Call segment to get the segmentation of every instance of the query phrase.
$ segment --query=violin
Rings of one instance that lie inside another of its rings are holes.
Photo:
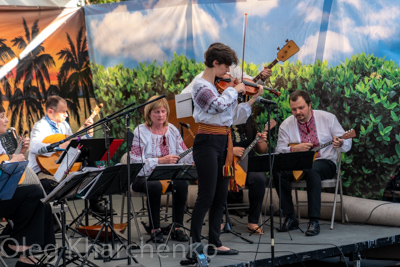
[[[221,79],[222,78],[217,78],[215,82],[215,85],[220,93],[221,93],[229,87],[233,87],[236,85],[234,81],[236,80],[233,77],[228,74],[227,74]],[[252,79],[244,78],[242,82],[244,83],[245,87],[245,94],[251,96],[256,94],[257,92],[258,84],[254,83]],[[278,97],[282,94],[278,91],[264,86],[263,87],[264,90],[268,91]]]

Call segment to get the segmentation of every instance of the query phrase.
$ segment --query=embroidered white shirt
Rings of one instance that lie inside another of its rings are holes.
[[[177,128],[173,125],[169,123],[168,125],[168,129],[164,135],[158,135],[154,134],[142,124],[135,128],[134,133],[134,138],[132,143],[132,147],[130,155],[130,163],[145,163],[143,169],[139,172],[139,176],[149,176],[158,163],[158,157],[162,157],[168,155],[179,155],[186,151],[187,148]],[[178,161],[180,163],[189,164],[193,164],[193,159],[192,152],[191,152]],[[165,145],[163,145],[164,137],[166,141]]]
[[[334,114],[325,111],[319,110],[313,110],[315,118],[315,122],[317,131],[318,138],[320,145],[324,144],[328,142],[332,141],[333,136],[341,137],[345,132]],[[297,123],[297,119],[292,115],[283,121],[279,128],[278,140],[276,149],[276,153],[290,153],[290,149],[289,144],[294,144],[301,143],[301,139],[299,129]],[[336,163],[337,159],[337,153],[335,148],[331,145],[320,150],[321,156],[315,160],[322,159],[328,159]],[[352,143],[352,139],[343,140],[343,145],[337,149],[341,152],[346,152],[350,150]]]

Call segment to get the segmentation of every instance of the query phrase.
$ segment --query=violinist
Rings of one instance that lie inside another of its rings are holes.
[[[228,72],[231,65],[239,62],[234,50],[221,43],[212,43],[204,54],[206,67],[202,76],[194,81],[192,95],[194,105],[194,118],[196,123],[199,123],[199,129],[194,141],[193,158],[198,170],[198,192],[191,223],[191,235],[193,243],[201,242],[201,231],[205,215],[209,209],[209,245],[208,253],[214,255],[238,255],[238,251],[222,245],[220,238],[220,224],[222,220],[223,212],[227,199],[229,180],[234,179],[233,164],[233,150],[230,125],[235,124],[242,124],[246,122],[251,113],[251,106],[263,92],[262,87],[258,86],[257,93],[247,102],[238,104],[237,97],[245,92],[245,87],[242,82],[233,87],[229,87],[220,94],[214,84],[216,77],[222,78]]]
[[[232,79],[235,84],[239,84],[242,77],[242,72],[243,74],[243,78],[253,80],[253,79],[254,78],[242,71],[240,67],[236,65],[233,65],[229,67],[229,72],[227,75]],[[182,90],[181,94],[187,93],[191,93],[193,89],[193,86],[196,80],[201,77],[204,73],[204,71],[203,71],[195,77],[193,81],[186,87]],[[272,75],[272,70],[267,67],[264,67],[260,74],[263,81],[264,81],[269,77]]]

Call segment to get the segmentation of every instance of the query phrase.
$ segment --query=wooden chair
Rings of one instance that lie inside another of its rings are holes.
[[[320,206],[332,206],[333,208],[332,212],[330,229],[333,229],[334,221],[336,210],[337,203],[339,203],[341,208],[341,220],[343,224],[345,220],[343,202],[343,194],[341,174],[341,163],[342,153],[338,151],[337,154],[337,171],[335,175],[332,179],[323,180],[321,183],[322,189],[329,188],[335,188],[334,198],[332,202],[330,201],[322,201]],[[296,182],[292,182],[292,187],[295,191],[295,202],[294,206],[296,207],[297,211],[297,215],[300,220],[300,206],[307,206],[307,201],[303,201],[299,200],[298,195],[298,189],[307,187],[305,179]],[[340,201],[337,200],[338,192],[339,190]]]

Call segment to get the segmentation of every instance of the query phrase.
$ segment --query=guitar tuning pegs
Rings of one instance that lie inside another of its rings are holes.
[[[290,40],[286,39],[285,42],[288,43],[289,41]]]
[[[280,48],[280,47],[278,47],[277,49],[279,52]]]

